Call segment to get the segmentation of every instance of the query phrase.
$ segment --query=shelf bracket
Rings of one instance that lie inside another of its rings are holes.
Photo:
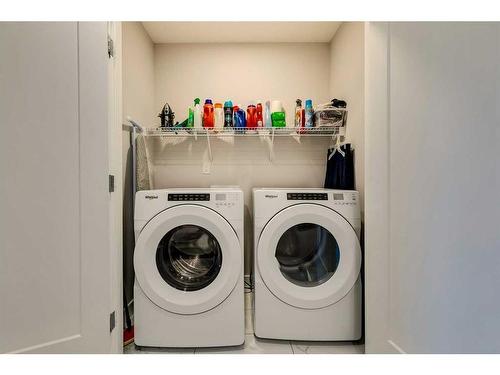
[[[210,162],[214,161],[213,160],[212,149],[211,147],[210,136],[208,129],[206,129],[205,132],[206,132],[207,144],[208,154]]]
[[[276,130],[272,129],[270,142],[269,143],[269,161],[272,162],[274,158],[274,143],[275,131]]]

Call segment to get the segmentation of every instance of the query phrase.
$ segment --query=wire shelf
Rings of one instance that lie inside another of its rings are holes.
[[[221,129],[209,128],[202,128],[198,129],[192,128],[170,127],[164,127],[162,128],[144,128],[143,133],[146,136],[191,137],[207,136],[224,137],[264,137],[268,136],[273,137],[279,136],[292,137],[312,136],[321,137],[327,137],[337,135],[343,135],[341,131],[342,127],[329,127],[307,128],[302,128],[296,129],[292,127],[276,128],[258,128],[254,129],[248,128],[225,128]]]

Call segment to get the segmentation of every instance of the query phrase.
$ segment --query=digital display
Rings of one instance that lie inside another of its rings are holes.
[[[210,194],[200,193],[202,194],[194,194],[188,193],[182,194],[168,194],[168,201],[210,201]]]
[[[305,193],[300,192],[296,193],[288,193],[287,196],[287,200],[328,200],[327,194],[325,193]]]
[[[226,199],[226,194],[220,193],[216,193],[215,198],[216,201],[225,201]]]
[[[336,200],[343,200],[344,198],[342,193],[334,193],[333,195],[333,199]]]

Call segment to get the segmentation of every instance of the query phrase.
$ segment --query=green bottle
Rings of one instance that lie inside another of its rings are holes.
[[[189,107],[188,114],[187,126],[185,127],[192,128],[194,125],[194,111],[192,107]]]

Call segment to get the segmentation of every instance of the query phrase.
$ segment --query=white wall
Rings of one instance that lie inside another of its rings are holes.
[[[150,126],[155,120],[156,114],[160,112],[156,108],[154,94],[155,77],[154,68],[154,46],[149,36],[140,22],[122,22],[122,31],[123,45],[122,49],[123,63],[122,69],[123,79],[123,109],[124,121],[126,121],[126,117],[130,116],[144,126]]]
[[[183,121],[187,116],[188,106],[192,104],[194,97],[209,98],[219,101],[229,98],[236,104],[247,105],[250,100],[280,98],[286,107],[288,122],[292,124],[296,98],[312,98],[316,104],[329,100],[330,48],[328,43],[297,44],[293,43],[274,44],[179,44],[157,45],[155,49],[155,73],[156,81],[155,108],[158,112],[167,100],[176,114],[176,120]],[[276,150],[274,162],[270,163],[267,145],[258,139],[244,139],[236,138],[233,146],[217,139],[213,143],[214,161],[209,174],[203,174],[203,162],[207,160],[205,140],[188,140],[178,145],[167,144],[156,139],[151,140],[153,155],[155,188],[178,187],[207,187],[214,184],[239,185],[244,191],[246,202],[246,245],[245,274],[250,273],[253,228],[251,218],[251,188],[260,186],[283,187],[322,187],[324,182],[326,153],[329,141],[321,138],[303,139],[301,145],[292,139],[276,139]]]
[[[122,22],[122,29],[122,104],[123,122],[129,116],[144,126],[150,126],[155,122],[156,110],[154,104],[154,86],[155,82],[154,69],[154,46],[149,36],[140,22]],[[130,149],[130,133],[123,130],[123,150],[122,154],[123,158],[122,164],[123,168],[123,193],[124,199],[123,203],[124,227],[123,239],[124,243],[124,267],[126,272],[124,280],[128,299],[132,299],[133,289],[133,245],[132,190],[131,186],[132,182],[131,156]]]
[[[349,111],[348,116],[346,139],[347,142],[351,143],[355,150],[355,182],[356,188],[360,193],[360,201],[362,213],[364,208],[364,160],[365,156],[364,147],[364,34],[364,22],[343,22],[334,36],[330,44],[330,85],[329,89],[330,97],[342,99],[347,101]]]
[[[223,103],[225,99],[231,99],[234,104],[242,104],[245,108],[250,100],[280,99],[284,103],[287,113],[287,121],[292,125],[296,98],[312,98],[314,104],[323,103],[329,99],[329,45],[325,43],[311,43],[307,44],[289,43],[257,44],[213,44],[164,44],[155,46],[155,75],[156,79],[155,102],[155,110],[159,111],[166,101],[171,105],[179,122],[187,118],[188,108],[192,104],[195,97],[202,99],[209,98]]]
[[[370,25],[367,37],[367,152],[374,157],[367,158],[366,237],[367,302],[366,347],[368,352],[399,351],[414,353],[500,353],[500,338],[498,284],[500,272],[499,198],[500,184],[499,112],[500,88],[500,23],[396,23],[388,25]]]

